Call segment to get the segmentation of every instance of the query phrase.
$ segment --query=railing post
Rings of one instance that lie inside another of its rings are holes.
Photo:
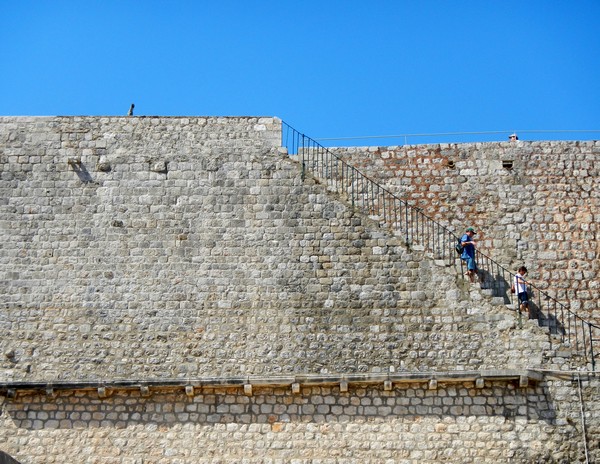
[[[594,342],[593,334],[592,325],[588,323],[590,344],[590,354],[592,366],[592,371],[596,372],[595,371],[595,358],[593,346],[593,340]]]
[[[355,191],[354,180],[354,169],[355,168],[351,167],[351,182],[350,182],[352,193],[352,206],[355,207],[355,202],[354,195]]]
[[[306,171],[305,158],[304,139],[304,134],[301,135],[302,139],[302,148],[301,167],[301,177],[302,181],[304,181],[306,176],[305,169]]]
[[[406,234],[405,232],[406,242],[407,247],[409,244],[408,218],[408,204],[406,203],[404,203],[405,213],[405,226]]]
[[[587,356],[587,342],[585,338],[586,338],[585,321],[581,320],[582,336],[582,347],[583,345],[584,356]]]

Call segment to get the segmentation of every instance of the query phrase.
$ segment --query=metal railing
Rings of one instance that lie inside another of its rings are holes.
[[[380,223],[391,227],[395,234],[402,236],[407,246],[420,246],[435,259],[445,260],[458,268],[464,277],[464,263],[454,249],[459,237],[445,226],[426,215],[418,208],[411,205],[371,179],[311,138],[301,133],[282,121],[282,146],[286,147],[289,155],[296,155],[301,165],[303,177],[308,173],[327,182],[327,187],[343,196],[353,206]],[[529,284],[530,296],[530,314],[538,320],[540,325],[548,327],[550,333],[558,337],[561,343],[573,349],[595,372],[595,360],[600,348],[600,327],[584,319],[535,285]],[[510,290],[515,275],[485,254],[477,251],[476,257],[479,281],[482,288],[490,290],[493,296],[503,298],[505,303],[517,310],[520,326],[522,321],[517,298]]]
[[[328,145],[334,142],[340,146],[346,146],[351,142],[354,146],[363,144],[392,145],[426,144],[439,143],[466,143],[489,142],[509,141],[509,134],[516,134],[521,140],[530,142],[534,141],[545,140],[550,136],[554,140],[597,140],[600,135],[600,130],[577,129],[563,130],[556,129],[548,130],[517,129],[506,130],[480,131],[445,132],[435,133],[412,133],[381,135],[370,135],[314,138],[320,143]]]

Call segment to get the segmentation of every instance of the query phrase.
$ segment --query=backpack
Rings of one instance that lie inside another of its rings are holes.
[[[463,250],[463,247],[462,242],[460,237],[454,247],[456,251],[458,254],[462,254]]]

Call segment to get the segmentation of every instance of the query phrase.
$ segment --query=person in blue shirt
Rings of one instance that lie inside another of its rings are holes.
[[[475,281],[475,277],[477,274],[477,267],[475,257],[475,249],[476,245],[473,238],[476,233],[472,227],[466,228],[465,234],[461,237],[461,242],[463,249],[461,256],[461,259],[465,261],[467,265],[467,275],[472,283]]]

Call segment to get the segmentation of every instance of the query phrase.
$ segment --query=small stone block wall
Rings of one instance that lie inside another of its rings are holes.
[[[306,176],[281,147],[281,121],[276,118],[1,117],[0,122],[0,436],[0,448],[24,464],[50,463],[343,462],[584,462],[586,450],[598,461],[598,384],[595,374],[567,372],[576,364],[577,352],[531,321],[523,323],[505,305],[493,305],[480,290],[464,282],[456,267],[438,263],[355,209],[315,179]],[[379,165],[383,181],[437,218],[446,217],[451,225],[470,223],[481,229],[482,243],[514,261],[537,262],[531,273],[551,287],[547,272],[578,281],[577,287],[556,286],[557,296],[592,312],[597,296],[597,249],[583,243],[596,238],[597,191],[589,187],[597,169],[597,143],[407,148],[368,152],[370,161],[349,150],[344,154],[369,171]],[[352,382],[352,375],[423,374],[507,369],[536,370],[538,381],[449,382],[431,377],[427,382],[384,382],[363,386]],[[335,385],[307,385],[298,380],[285,387],[252,385],[251,377],[332,375],[343,379]],[[226,379],[241,379],[238,386],[170,390],[152,385],[196,378]],[[553,156],[577,179],[555,178],[569,188],[552,189],[545,166]],[[99,388],[54,389],[63,382],[97,382]],[[118,381],[140,384],[135,390],[110,389]],[[508,155],[515,156],[512,172],[500,164]],[[470,195],[460,193],[470,184]]]

